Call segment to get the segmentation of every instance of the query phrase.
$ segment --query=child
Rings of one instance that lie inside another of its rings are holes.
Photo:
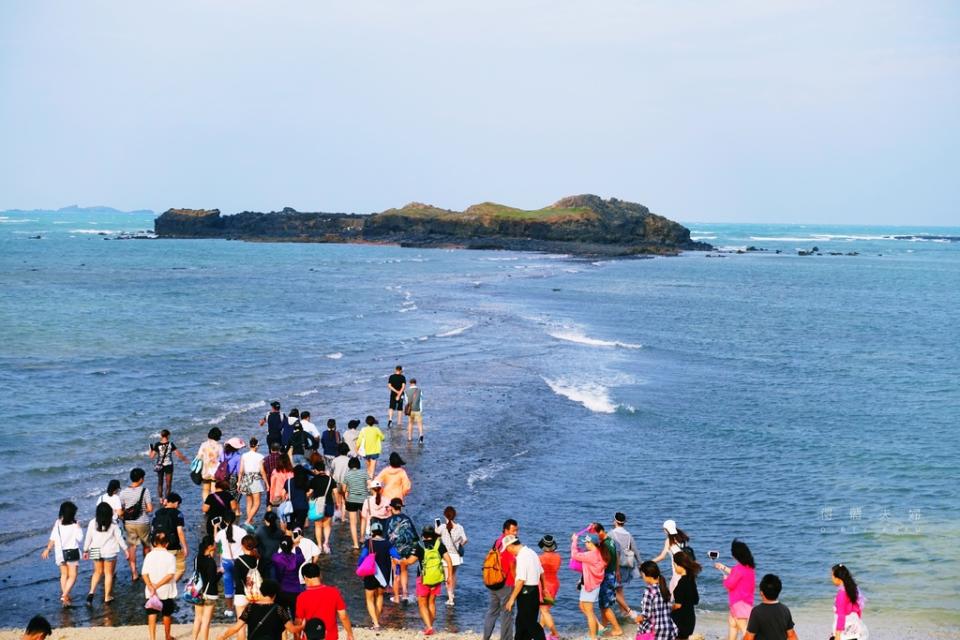
[[[750,614],[747,625],[747,630],[743,640],[797,640],[797,636],[790,611],[786,606],[777,601],[782,588],[781,580],[775,574],[766,574],[760,581],[761,604],[754,607]]]
[[[647,585],[636,621],[638,625],[637,640],[673,640],[677,638],[678,629],[671,616],[670,592],[666,582],[662,576],[659,567],[656,562],[649,560],[641,564],[640,571],[643,580]]]

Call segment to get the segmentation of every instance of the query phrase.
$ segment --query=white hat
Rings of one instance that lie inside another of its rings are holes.
[[[677,535],[677,528],[676,524],[674,520],[666,520],[663,524],[663,528],[668,534],[673,535]]]
[[[506,551],[507,548],[512,545],[520,542],[518,537],[514,535],[507,535],[503,537],[501,542],[500,549],[501,552]]]

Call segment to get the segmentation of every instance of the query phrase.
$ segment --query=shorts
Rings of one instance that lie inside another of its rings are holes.
[[[154,468],[158,476],[171,475],[173,474],[173,464],[169,464],[164,466],[160,468]]]
[[[432,595],[435,597],[440,595],[442,583],[439,583],[435,585],[424,585],[422,581],[422,577],[418,577],[416,583],[416,593],[417,597],[428,597]]]
[[[176,567],[176,572],[179,574],[183,574],[185,571],[185,565],[186,555],[183,549],[173,551],[175,557]]]
[[[420,411],[411,411],[409,415],[410,415],[411,418],[416,419],[422,419],[422,412]]]
[[[579,593],[579,601],[592,603],[597,601],[601,587],[598,587],[591,591],[588,591],[582,587]]]
[[[176,609],[176,598],[166,599],[161,600],[162,604],[162,608],[160,612],[153,609],[144,609],[148,616],[161,615],[164,619],[172,616]]]
[[[634,578],[634,573],[636,569],[628,567],[620,566],[620,583],[618,587],[619,589],[631,583]]]
[[[616,591],[617,585],[615,573],[605,573],[604,578],[599,587],[599,592],[598,599],[600,609],[612,609],[616,604]]]
[[[389,401],[389,409],[394,410],[403,410],[404,400],[402,394],[398,400],[395,394],[391,393]]]
[[[345,507],[347,512],[360,512],[362,508],[363,503],[358,503],[346,502]]]
[[[324,518],[330,518],[334,516],[335,512],[335,504],[331,503],[325,503],[324,510]]]
[[[364,456],[366,460],[373,460],[375,461],[379,459],[380,455],[379,453],[375,454],[367,454]]]
[[[730,614],[733,618],[742,619],[749,619],[752,608],[748,602],[741,601],[730,604]]]
[[[223,558],[221,561],[221,565],[223,569],[222,579],[223,587],[223,594],[225,598],[230,598],[234,597],[235,591],[233,566],[234,568],[234,560]]]
[[[124,527],[126,535],[126,541],[128,545],[135,547],[141,545],[150,546],[150,524],[129,523],[125,523]]]
[[[243,607],[247,605],[248,601],[244,594],[236,594],[234,597],[234,602],[235,606]]]
[[[242,495],[251,495],[263,493],[265,488],[262,477],[259,473],[245,473],[243,481],[240,486],[243,487]]]

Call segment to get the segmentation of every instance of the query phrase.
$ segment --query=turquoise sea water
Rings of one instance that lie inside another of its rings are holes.
[[[956,619],[960,568],[960,500],[957,496],[960,402],[960,242],[892,239],[921,234],[960,236],[960,229],[690,224],[694,236],[721,247],[755,246],[784,251],[706,258],[700,252],[669,259],[601,261],[535,254],[342,245],[267,244],[198,240],[105,240],[97,233],[151,228],[148,214],[0,213],[0,413],[9,419],[0,434],[0,595],[0,627],[17,625],[39,610],[66,624],[139,622],[139,588],[130,590],[126,568],[119,569],[122,601],[111,610],[58,612],[56,568],[38,557],[62,499],[76,500],[86,521],[109,478],[125,479],[132,465],[151,469],[144,452],[157,431],[166,426],[189,456],[211,425],[248,439],[271,398],[341,423],[373,412],[385,423],[385,377],[398,362],[422,382],[426,406],[427,444],[422,450],[392,432],[387,446],[406,456],[414,482],[409,511],[421,525],[455,504],[472,541],[455,612],[440,612],[440,628],[479,629],[487,599],[477,568],[504,518],[516,517],[528,545],[547,532],[564,539],[587,522],[624,510],[645,558],[660,551],[662,520],[672,518],[691,534],[699,556],[718,548],[729,562],[729,542],[737,535],[751,544],[760,571],[780,573],[790,603],[828,609],[834,591],[826,574],[834,561],[852,566],[874,610],[922,612],[937,619]],[[324,559],[324,570],[347,592],[353,617],[366,625],[351,561],[342,552]],[[573,574],[563,571],[560,626],[579,626]],[[704,609],[722,610],[726,600],[715,571],[707,569],[699,581]],[[187,497],[187,518],[197,521],[197,492],[180,467],[174,485]],[[811,247],[859,256],[796,256]],[[418,627],[412,607],[389,620]],[[74,595],[80,601],[90,574],[85,567]],[[631,586],[627,599],[639,601],[639,587]]]

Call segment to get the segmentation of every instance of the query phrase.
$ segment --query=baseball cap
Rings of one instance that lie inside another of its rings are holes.
[[[279,409],[281,406],[280,402],[275,400],[270,403],[270,406],[275,409]]]
[[[375,480],[370,482],[370,486],[369,484],[370,489],[382,488],[383,486],[381,481],[380,481]]]
[[[677,534],[677,527],[675,521],[671,519],[669,519],[663,522],[663,528],[668,534],[675,535]]]
[[[518,537],[514,535],[505,535],[501,542],[500,549],[501,553],[506,550],[510,545],[521,543]]]

